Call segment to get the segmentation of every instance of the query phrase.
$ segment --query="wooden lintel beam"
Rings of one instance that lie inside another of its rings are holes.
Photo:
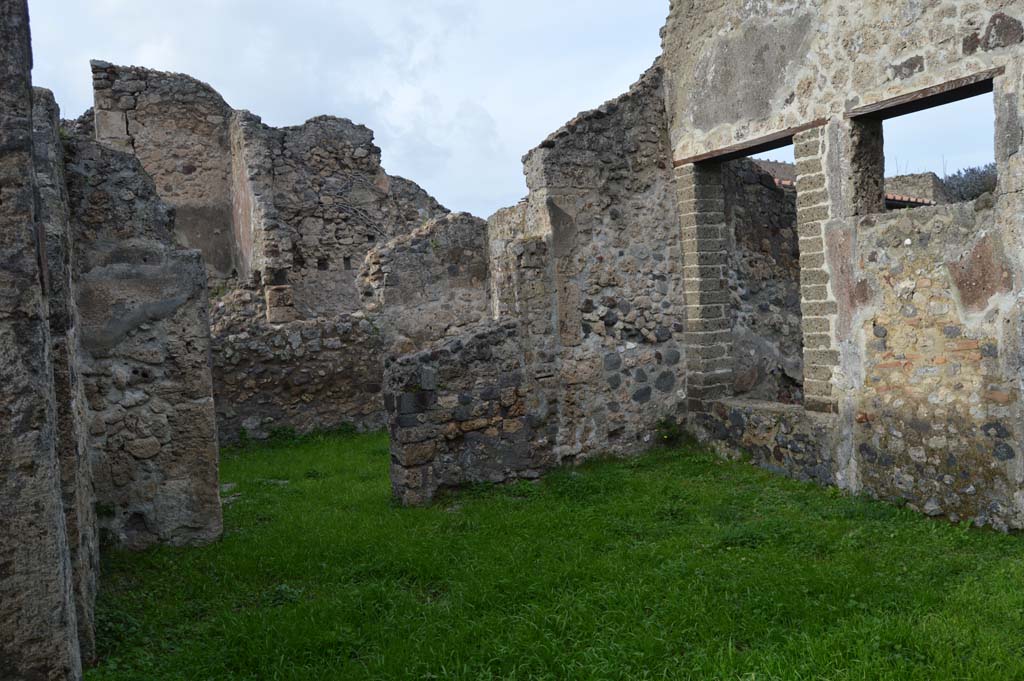
[[[965,99],[993,91],[993,78],[1005,74],[1005,66],[985,71],[879,102],[859,107],[846,112],[845,117],[851,119],[868,118],[885,120]]]
[[[745,157],[791,145],[795,135],[804,131],[823,126],[827,123],[827,119],[817,119],[806,124],[787,129],[758,138],[741,142],[730,146],[683,159],[675,160],[672,164],[677,168],[685,165],[709,161],[723,162]]]

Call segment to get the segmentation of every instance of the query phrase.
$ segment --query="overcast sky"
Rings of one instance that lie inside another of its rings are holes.
[[[416,181],[452,210],[468,210],[484,217],[526,195],[520,157],[577,113],[594,107],[626,90],[654,60],[660,51],[659,32],[669,11],[667,0],[221,0],[30,0],[35,60],[34,83],[54,90],[65,117],[75,117],[92,104],[89,58],[187,73],[214,86],[232,107],[251,110],[272,126],[295,125],[322,113],[349,118],[374,129],[387,171]]]
[[[346,117],[374,129],[387,172],[413,179],[451,209],[469,211],[484,217],[525,195],[520,157],[570,118],[625,91],[653,61],[660,51],[659,31],[669,10],[667,0],[220,0],[30,0],[35,61],[34,83],[54,90],[65,117],[75,117],[92,104],[89,58],[187,73],[214,86],[232,107],[251,110],[272,126],[295,125],[321,113]],[[887,132],[887,156],[902,169],[941,169],[944,155],[949,171],[992,159],[991,99],[964,133],[939,132],[934,123],[910,125],[905,136]],[[958,118],[946,113],[940,120],[947,123]]]

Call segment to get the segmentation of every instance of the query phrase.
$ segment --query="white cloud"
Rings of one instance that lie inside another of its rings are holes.
[[[583,0],[498,2],[491,0],[382,0],[372,3],[338,0],[141,0],[31,0],[37,84],[54,90],[66,116],[76,116],[91,105],[90,58],[187,73],[214,86],[232,106],[251,110],[271,125],[294,125],[321,113],[350,118],[375,130],[387,170],[416,181],[451,208],[486,215],[524,195],[520,157],[580,110],[592,108],[626,90],[660,52],[658,33],[668,12],[668,0]]]

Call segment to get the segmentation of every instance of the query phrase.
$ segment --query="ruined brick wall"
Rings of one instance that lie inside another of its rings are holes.
[[[386,404],[391,417],[390,425],[392,460],[391,477],[395,498],[407,506],[430,502],[439,491],[477,482],[499,483],[515,479],[533,479],[557,464],[547,423],[529,408],[530,380],[518,338],[519,324],[515,321],[487,323],[460,338],[443,341],[425,350],[389,362],[386,371]]]
[[[79,647],[84,663],[95,658],[94,607],[99,569],[99,542],[95,512],[92,457],[88,442],[89,416],[80,373],[80,322],[77,306],[77,283],[74,277],[74,247],[70,232],[70,210],[64,170],[64,156],[59,109],[51,91],[35,87],[33,96],[34,155],[39,213],[37,217],[44,227],[46,241],[45,261],[48,284],[48,311],[56,408],[56,444],[61,470],[61,484],[75,600]]]
[[[742,159],[727,164],[723,170],[724,200],[727,225],[728,279],[731,318],[732,350],[735,363],[734,393],[748,398],[785,403],[802,403],[803,366],[799,250],[796,226],[796,191],[776,186],[773,177],[759,168],[760,163]]]
[[[265,301],[258,290],[238,289],[213,302],[211,316],[213,355],[213,376],[216,395],[218,428],[222,443],[235,442],[242,434],[259,439],[267,437],[276,428],[292,428],[302,433],[351,425],[361,430],[379,430],[386,425],[381,391],[384,347],[382,334],[376,326],[361,315],[346,315],[274,325],[266,322]]]
[[[409,234],[399,237],[368,253],[360,273],[360,284],[364,308],[387,337],[390,351],[399,354],[413,352],[436,340],[457,336],[490,316],[488,269],[488,226],[484,221],[463,212],[436,219]]]
[[[153,181],[133,156],[96,143],[88,115],[67,132],[65,173],[68,185],[78,310],[81,317],[80,371],[91,415],[90,436],[100,525],[114,541],[135,549],[158,543],[178,545],[202,544],[219,538],[221,530],[217,469],[218,452],[210,367],[210,339],[205,270],[199,252],[176,247],[172,239],[173,211],[157,197]]]
[[[708,199],[721,191],[721,159],[769,139],[795,142],[804,353],[804,407],[769,408],[762,403],[733,398],[734,389],[723,383],[691,400],[691,425],[699,435],[754,451],[757,461],[788,473],[903,502],[926,513],[1005,528],[1024,527],[1024,475],[1020,453],[1021,298],[1024,275],[1021,259],[1022,98],[1024,31],[1020,9],[1000,2],[877,5],[821,0],[805,4],[675,0],[664,36],[671,132],[677,175],[695,199],[682,224],[708,233],[707,245],[698,241],[697,253],[713,252],[711,233],[724,217]],[[881,116],[894,97],[918,98],[974,82],[988,82],[995,93],[997,191],[975,203],[886,212]],[[718,287],[722,272],[701,271],[701,287]],[[828,449],[816,444],[817,434],[832,433]],[[856,65],[844,50],[857,43]],[[718,369],[726,377],[735,367],[728,362]]]
[[[161,198],[176,209],[175,236],[180,245],[201,250],[211,279],[224,280],[239,274],[238,250],[232,224],[230,139],[229,132],[230,108],[213,88],[188,76],[135,67],[116,66],[102,61],[92,61],[96,137],[104,144],[136,156],[153,179]]]
[[[4,348],[0,368],[0,509],[4,522],[0,534],[0,677],[7,679],[81,679],[81,663],[78,648],[75,596],[62,490],[62,466],[58,458],[55,392],[44,272],[39,265],[45,258],[46,236],[36,214],[37,195],[33,154],[33,97],[31,75],[32,62],[27,4],[22,0],[0,3],[0,344]]]

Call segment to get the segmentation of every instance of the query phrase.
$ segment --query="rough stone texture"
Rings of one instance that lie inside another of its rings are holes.
[[[546,423],[528,409],[529,376],[518,340],[518,325],[515,321],[481,325],[474,332],[388,363],[385,404],[393,416],[390,421],[392,460],[391,478],[395,497],[404,504],[417,505],[431,501],[439,491],[475,482],[497,483],[515,479],[534,479],[556,464]]]
[[[531,477],[558,464],[605,454],[631,454],[650,446],[658,421],[677,418],[683,404],[686,369],[682,348],[684,330],[681,239],[677,229],[676,194],[668,153],[659,69],[654,68],[626,95],[572,121],[524,159],[530,195],[524,203],[498,213],[490,220],[491,310],[505,320],[391,364],[384,374],[393,439],[393,482],[396,497],[407,503],[426,503],[437,489],[476,481]],[[429,366],[441,377],[428,394],[416,392],[417,366]],[[517,420],[507,424],[508,408]],[[518,388],[501,398],[501,389]]]
[[[36,214],[37,195],[33,157],[33,97],[31,77],[32,64],[27,3],[21,0],[0,3],[0,348],[0,385],[0,515],[4,520],[0,536],[0,678],[21,681],[81,679],[73,574],[62,494],[62,466],[59,460],[57,418],[44,270],[39,265],[45,259],[46,236]]]
[[[194,546],[220,538],[221,524],[217,469],[218,453],[210,367],[210,339],[205,270],[199,252],[177,248],[172,240],[173,211],[157,198],[153,182],[133,156],[93,142],[91,119],[87,114],[70,132],[66,145],[66,176],[69,194],[78,310],[81,318],[80,371],[91,415],[89,433],[94,459],[94,473],[99,521],[112,540],[132,549],[159,543]]]
[[[237,148],[245,160],[246,176],[238,179],[239,191],[259,214],[253,220],[241,206],[236,214],[249,223],[253,250],[250,257],[254,276],[269,286],[291,286],[295,317],[311,319],[358,311],[362,307],[355,280],[362,261],[372,248],[424,225],[429,220],[448,212],[412,182],[388,176],[380,166],[380,149],[373,144],[373,132],[346,119],[322,116],[297,127],[276,129],[263,125],[256,117],[241,111],[235,118]]]
[[[490,310],[488,280],[488,240],[487,223],[468,214],[447,214],[408,234],[398,237],[368,254],[359,276],[364,308],[389,339],[389,352],[400,354],[412,352],[437,340],[459,335],[470,327],[489,318]]]
[[[269,436],[274,429],[289,427],[303,433],[352,425],[361,430],[378,430],[386,425],[381,391],[383,364],[383,337],[379,329],[361,315],[340,315],[334,318],[299,321],[283,325],[273,325],[266,321],[264,298],[258,290],[239,289],[214,302],[211,317],[218,426],[222,442],[235,440],[242,434],[259,439]]]
[[[863,386],[855,395],[857,426],[855,432],[861,486],[884,498],[906,500],[927,514],[969,518],[1004,529],[1024,525],[1019,448],[1021,434],[1018,377],[1005,371],[1020,347],[1020,310],[1012,292],[1015,285],[990,205],[959,204],[948,207],[907,211],[857,222],[857,277],[871,281],[872,296],[853,314],[863,349]]]
[[[380,390],[384,343],[360,321],[349,317],[363,308],[356,277],[368,252],[449,213],[415,183],[385,174],[371,130],[345,119],[321,115],[295,127],[274,129],[249,112],[232,110],[211,87],[187,76],[93,61],[95,117],[100,142],[135,155],[155,180],[157,193],[177,211],[175,235],[179,243],[202,250],[216,307],[212,346],[219,431],[224,442],[234,441],[243,430],[257,438],[276,428],[293,428],[302,432],[351,424],[359,428],[376,428],[384,424]],[[459,277],[445,273],[433,288],[436,311],[445,311],[450,323],[456,323],[456,310],[468,310],[469,288],[443,304],[444,286]],[[413,332],[411,320],[400,329],[386,321],[403,318],[395,314],[380,320],[387,329],[410,339],[401,346],[408,352],[439,336],[432,331]],[[332,347],[288,351],[291,338],[312,335]]]
[[[942,180],[935,173],[928,172],[888,178],[885,181],[885,193],[932,201],[939,205],[947,204],[952,202]]]
[[[524,161],[530,195],[528,199],[527,234],[542,232],[549,243],[554,296],[548,306],[556,312],[557,338],[559,428],[556,452],[560,460],[580,460],[602,454],[630,454],[650,446],[657,422],[676,418],[682,407],[686,373],[683,355],[684,305],[682,273],[695,264],[684,260],[664,116],[661,69],[655,66],[625,95],[574,119],[527,155]]]
[[[805,410],[798,405],[790,405],[745,399],[726,399],[715,404],[709,424],[715,439],[714,444],[718,450],[731,458],[749,457],[751,462],[774,472],[800,480],[816,482],[825,485],[833,483],[835,460],[833,452],[837,444],[836,417]]]
[[[56,444],[61,467],[61,482],[74,589],[79,643],[83,660],[88,663],[95,658],[94,609],[99,568],[99,545],[95,509],[92,459],[88,441],[89,416],[80,373],[80,322],[77,306],[77,283],[74,276],[74,247],[70,232],[70,212],[64,169],[64,150],[61,138],[60,112],[51,92],[36,87],[33,108],[34,150],[39,213],[37,218],[44,226],[46,237],[46,263],[49,286],[48,311],[51,339],[57,426]]]
[[[229,134],[230,108],[212,88],[190,77],[135,67],[121,67],[100,61],[92,61],[96,137],[107,146],[135,155],[156,184],[160,197],[176,209],[175,235],[180,245],[201,250],[210,275],[213,279],[227,279],[235,274],[239,265],[232,223],[230,139]]]
[[[796,222],[796,189],[778,187],[772,176],[757,167],[762,163],[739,160],[727,164],[723,171],[729,260],[728,274],[731,303],[733,350],[735,365],[734,395],[748,398],[794,404],[802,403],[803,363],[799,250]]]
[[[356,275],[369,251],[448,212],[413,183],[384,173],[371,131],[342,118],[320,117],[294,128],[273,129],[248,112],[236,112],[231,122],[235,232],[249,280],[221,293],[214,302],[213,345],[219,433],[223,442],[234,442],[242,432],[259,439],[278,427],[307,432],[351,425],[359,429],[377,429],[385,424],[381,390],[385,335],[375,320],[363,319]]]
[[[832,117],[854,107],[877,102],[1013,61],[1021,46],[1015,28],[1020,25],[1020,7],[1000,0],[961,2],[846,3],[839,0],[764,0],[671,0],[669,21],[663,31],[663,63],[669,84],[666,96],[674,158],[683,159],[761,137],[795,126]],[[908,76],[899,66],[919,56],[924,68]]]
[[[702,411],[691,408],[690,426],[701,436],[753,450],[758,461],[796,475],[903,502],[924,512],[1003,528],[1024,528],[1024,462],[1019,455],[1022,297],[1022,184],[1024,161],[1020,154],[1022,96],[1020,8],[1002,2],[873,4],[818,0],[809,3],[675,0],[664,36],[668,109],[677,176],[713,196],[717,183],[715,154],[803,126],[794,136],[804,345],[804,411],[736,400],[721,390]],[[999,67],[1006,73],[995,75],[997,191],[973,203],[885,212],[885,193],[898,187],[883,180],[884,148],[881,118],[844,116],[851,110]],[[777,440],[779,435],[819,433],[829,446],[799,452]],[[682,226],[719,224],[720,206],[702,205]],[[715,287],[720,273],[700,271],[700,286]],[[712,158],[692,166],[684,161],[700,153]]]

